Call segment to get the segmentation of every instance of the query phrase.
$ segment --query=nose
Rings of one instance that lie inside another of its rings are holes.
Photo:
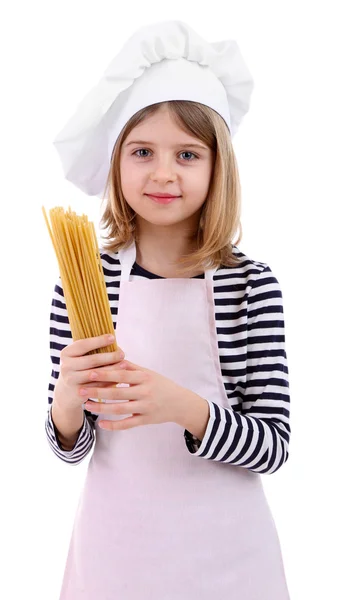
[[[175,172],[175,167],[171,159],[164,157],[156,161],[156,164],[153,163],[151,172],[149,176],[152,181],[164,182],[171,181],[176,181],[177,177],[176,170]]]

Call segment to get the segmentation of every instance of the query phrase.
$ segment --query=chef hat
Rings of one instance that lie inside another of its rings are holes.
[[[232,40],[208,43],[182,21],[172,20],[145,26],[134,33],[111,62],[96,86],[83,98],[76,111],[54,140],[54,144],[59,154],[66,179],[90,196],[101,196],[105,187],[109,171],[112,152],[119,134],[129,119],[142,108],[160,102],[172,100],[190,100],[209,106],[223,117],[233,138],[243,117],[248,112],[253,85],[253,80],[236,42]]]

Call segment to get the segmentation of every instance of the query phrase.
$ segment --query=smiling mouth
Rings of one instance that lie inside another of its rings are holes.
[[[181,196],[180,195],[176,195],[160,193],[147,193],[146,195],[154,197],[172,198],[176,198]]]
[[[181,196],[160,196],[149,194],[144,194],[154,201],[161,204],[168,204],[175,200],[179,198],[181,198]]]

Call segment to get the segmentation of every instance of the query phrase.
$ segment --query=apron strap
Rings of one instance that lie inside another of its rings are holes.
[[[208,280],[213,280],[213,277],[215,273],[216,272],[218,267],[216,265],[216,267],[208,269],[205,270],[205,279]]]
[[[131,271],[134,264],[136,260],[136,246],[134,241],[128,248],[123,248],[118,252],[121,265],[121,282],[129,281]]]

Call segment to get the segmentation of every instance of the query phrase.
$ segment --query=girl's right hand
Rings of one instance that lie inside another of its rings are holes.
[[[87,388],[91,383],[93,387],[97,386],[97,380],[93,382],[90,378],[91,370],[100,367],[109,366],[109,368],[121,368],[120,364],[124,357],[124,353],[119,346],[116,352],[98,353],[87,355],[88,352],[103,347],[111,345],[112,342],[108,340],[109,335],[105,335],[78,340],[63,348],[60,354],[60,371],[58,379],[55,386],[54,395],[54,401],[64,408],[79,408],[87,399],[79,394],[80,389],[85,383]]]

